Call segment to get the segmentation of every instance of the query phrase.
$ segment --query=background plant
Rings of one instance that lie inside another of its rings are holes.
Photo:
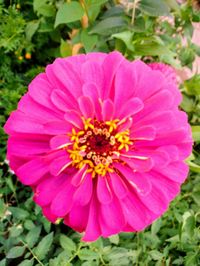
[[[12,1],[0,0],[0,122],[3,126],[10,112],[15,109],[18,101],[26,90],[28,84],[36,74],[42,72],[45,66],[56,58],[95,51],[109,52],[115,49],[120,51],[130,60],[140,58],[146,62],[161,61],[172,65],[177,69],[181,70],[185,67],[191,68],[196,55],[200,55],[200,47],[191,42],[194,22],[200,22],[200,14],[196,5],[195,9],[192,1],[186,1],[180,6],[175,0],[137,0],[133,1],[89,0],[72,1],[56,0],[34,0]],[[93,243],[84,243],[80,241],[81,236],[62,224],[52,225],[42,216],[40,208],[32,202],[32,193],[30,189],[21,185],[10,170],[5,159],[6,143],[6,136],[1,128],[0,141],[0,176],[0,266],[15,265],[25,266],[38,265],[63,266],[74,265],[92,266],[99,265],[185,265],[200,265],[200,214],[199,210],[200,200],[200,75],[196,74],[182,83],[180,87],[183,95],[182,109],[187,112],[191,123],[195,142],[193,152],[188,160],[191,170],[189,178],[182,187],[181,193],[172,203],[167,213],[146,230],[140,233],[123,233],[106,239],[102,238]]]

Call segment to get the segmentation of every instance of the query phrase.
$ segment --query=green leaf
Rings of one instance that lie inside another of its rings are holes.
[[[34,0],[33,5],[34,10],[36,13],[45,17],[53,17],[55,14],[56,10],[54,6],[47,3],[47,0]]]
[[[25,31],[26,35],[26,39],[29,41],[31,41],[31,40],[33,36],[36,32],[39,27],[40,23],[40,21],[38,20],[34,20],[32,21],[31,21],[27,23]]]
[[[79,256],[80,260],[94,260],[99,258],[99,257],[98,253],[93,251],[86,248],[83,249],[82,248],[78,254],[78,258]]]
[[[99,6],[108,2],[108,0],[87,0],[85,1],[88,8],[90,8],[95,6]]]
[[[86,53],[91,52],[95,46],[98,40],[98,36],[93,34],[94,35],[89,34],[87,29],[84,29],[81,33],[81,41],[84,46]]]
[[[27,260],[22,261],[18,266],[32,266],[34,261],[33,259],[31,260],[25,259]]]
[[[52,244],[53,240],[53,232],[47,235],[43,238],[35,249],[35,253],[37,257],[41,260],[44,259],[48,252]]]
[[[18,246],[11,248],[7,254],[6,257],[7,258],[11,259],[12,258],[17,258],[23,255],[24,252],[26,247],[24,246]]]
[[[165,0],[165,1],[169,7],[179,13],[180,13],[180,8],[176,0]]]
[[[194,141],[200,141],[200,126],[192,126],[192,134]]]
[[[23,228],[21,224],[17,225],[13,225],[10,229],[10,233],[9,236],[12,237],[17,237],[23,232]]]
[[[134,44],[135,52],[137,55],[146,56],[159,56],[168,53],[172,53],[162,42],[157,36],[154,36],[150,37],[144,38],[140,40],[136,40]]]
[[[8,209],[12,214],[14,217],[15,218],[21,220],[25,220],[25,217],[26,219],[29,215],[29,214],[26,210],[16,207],[9,207]]]
[[[162,220],[160,219],[158,219],[154,222],[153,223],[151,227],[151,231],[152,235],[156,235],[159,231],[162,225]]]
[[[118,245],[119,243],[119,235],[117,234],[115,235],[113,235],[109,237],[109,241],[113,244],[114,244]]]
[[[69,3],[65,3],[59,8],[57,13],[56,16],[54,27],[56,27],[61,24],[65,24],[76,21],[81,19],[84,14],[84,11],[82,7],[78,2],[73,1]]]
[[[94,26],[90,32],[90,33],[94,33],[102,35],[109,35],[113,33],[123,29],[126,25],[126,21],[121,17],[109,17],[111,18],[107,18],[101,21]]]
[[[126,46],[129,50],[134,52],[134,47],[132,43],[133,37],[133,33],[129,31],[123,31],[125,32],[116,33],[118,34],[114,34],[110,37],[112,37],[122,40]]]
[[[194,231],[196,222],[195,221],[195,217],[192,215],[190,216],[186,219],[186,221],[184,225],[184,229],[190,238],[194,236]]]
[[[158,251],[157,250],[153,250],[149,252],[149,253],[153,260],[160,261],[162,260],[164,255]]]
[[[64,235],[61,235],[60,238],[60,243],[63,249],[70,251],[76,251],[76,245],[73,240],[72,240],[68,237]]]
[[[62,57],[67,57],[72,55],[72,47],[68,42],[63,40],[62,38],[61,40],[60,49],[60,53]]]
[[[27,40],[30,41],[31,41],[31,40],[33,36],[36,32],[39,26],[40,23],[37,19],[36,21],[32,21],[28,22],[25,30]]]
[[[170,15],[170,11],[169,7],[164,0],[141,0],[139,3],[138,8],[142,11],[150,16],[161,16]]]
[[[196,192],[194,192],[193,191],[192,196],[197,205],[200,206],[200,191]]]
[[[26,236],[25,241],[26,239],[26,242],[31,249],[37,242],[39,238],[41,231],[41,226],[36,226],[38,227],[35,227],[29,231],[29,232]]]
[[[189,95],[195,95],[193,96],[200,95],[200,74],[199,74],[197,75],[196,75],[190,79],[185,81],[184,84]]]
[[[6,266],[6,259],[2,259],[0,262],[0,266]]]

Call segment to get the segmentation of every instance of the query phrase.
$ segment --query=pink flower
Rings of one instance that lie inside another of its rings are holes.
[[[179,82],[178,81],[177,75],[175,69],[174,69],[170,66],[163,63],[158,62],[160,63],[154,62],[156,63],[150,63],[149,65],[153,70],[157,70],[161,71],[167,80],[169,82],[173,84],[177,84],[177,86]]]
[[[63,218],[65,224],[80,232],[86,232],[82,240],[89,241],[96,240],[100,235],[105,237],[124,231],[141,231],[167,210],[169,203],[180,192],[180,186],[186,179],[188,172],[188,167],[183,160],[190,154],[192,147],[191,133],[186,114],[177,108],[182,98],[177,86],[158,70],[153,70],[147,65],[140,61],[128,62],[119,52],[113,52],[109,54],[93,53],[60,59],[56,59],[54,63],[46,67],[46,72],[39,75],[30,83],[28,92],[23,96],[18,105],[18,109],[11,114],[5,126],[5,131],[9,134],[7,158],[10,162],[10,166],[23,184],[31,186],[34,192],[34,201],[41,206],[44,214],[50,221],[55,222],[59,218]]]

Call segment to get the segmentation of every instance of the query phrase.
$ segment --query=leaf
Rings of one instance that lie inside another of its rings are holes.
[[[25,259],[27,260],[22,261],[18,266],[32,266],[34,261],[33,259],[31,260]]]
[[[150,16],[161,16],[170,15],[170,11],[169,7],[165,2],[164,0],[141,0],[139,3],[138,8],[142,11]]]
[[[192,134],[194,141],[200,141],[200,126],[192,126]]]
[[[90,33],[94,33],[102,35],[109,35],[115,32],[112,31],[118,31],[119,29],[122,30],[126,25],[126,21],[121,17],[109,17],[111,18],[107,18],[101,21],[94,26],[90,32]]]
[[[76,245],[73,240],[72,240],[68,237],[64,235],[61,235],[60,238],[60,243],[63,249],[70,251],[76,251]]]
[[[141,40],[136,40],[134,44],[135,52],[137,55],[146,56],[159,56],[168,53],[172,53],[162,42],[157,36],[153,36],[151,37],[144,38]]]
[[[195,218],[192,214],[191,216],[189,216],[186,220],[184,224],[184,229],[187,234],[190,238],[193,237],[194,233],[195,226],[196,222],[195,223]]]
[[[200,191],[196,192],[194,192],[193,191],[192,196],[197,205],[200,206]]]
[[[18,207],[9,207],[8,209],[12,214],[14,217],[15,218],[21,220],[25,220],[25,217],[26,219],[29,215],[29,213],[25,210]]]
[[[36,21],[32,21],[28,22],[25,30],[27,40],[30,41],[31,41],[31,40],[33,36],[36,32],[39,26],[40,23],[37,19]]]
[[[24,246],[18,246],[11,248],[7,254],[6,257],[7,258],[11,259],[12,258],[17,258],[23,255],[24,252],[26,247]]]
[[[200,95],[200,74],[199,74],[197,75],[196,75],[190,79],[185,81],[184,84],[188,93],[188,94],[193,95],[195,96]]]
[[[65,3],[62,5],[60,7],[57,12],[55,22],[54,27],[56,27],[61,24],[65,24],[76,21],[81,19],[84,14],[84,11],[80,3],[72,1],[73,2]]]
[[[88,8],[94,7],[95,6],[99,6],[108,2],[108,0],[88,0],[84,1],[86,2]]]
[[[163,254],[156,250],[153,250],[149,252],[149,253],[153,260],[160,261],[161,261],[164,256]]]
[[[2,259],[0,262],[0,266],[6,266],[6,259]]]
[[[84,46],[86,53],[91,52],[95,46],[98,40],[98,36],[93,34],[94,35],[89,34],[88,31],[89,30],[84,29],[81,33],[81,41]]]
[[[180,8],[176,0],[165,0],[165,1],[169,7],[179,13],[180,13]]]
[[[123,31],[125,32],[116,33],[118,34],[114,34],[110,37],[112,37],[122,40],[126,46],[129,50],[134,52],[134,47],[132,42],[133,38],[133,33],[129,31]]]
[[[48,252],[52,244],[53,240],[53,232],[47,235],[43,238],[35,249],[35,253],[37,257],[41,260],[44,259]]]
[[[115,235],[113,235],[109,237],[109,241],[113,244],[114,244],[118,245],[119,243],[119,235],[117,234]]]
[[[157,219],[152,225],[151,227],[151,231],[152,235],[156,235],[159,231],[162,225],[162,220],[161,219]]]
[[[78,258],[79,256],[80,260],[94,260],[99,258],[99,257],[98,253],[93,251],[86,248],[83,249],[82,248],[78,254]]]
[[[34,10],[36,13],[45,17],[53,17],[55,14],[56,10],[54,6],[47,3],[47,0],[34,0],[33,5]]]
[[[72,55],[72,47],[68,42],[63,40],[62,38],[61,40],[60,49],[60,53],[62,57],[67,57],[71,55]]]
[[[41,231],[41,226],[36,226],[38,227],[35,227],[29,231],[29,232],[26,236],[25,241],[26,239],[26,242],[31,249],[37,242],[39,238]]]

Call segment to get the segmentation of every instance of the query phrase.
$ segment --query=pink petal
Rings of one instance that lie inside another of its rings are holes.
[[[99,92],[96,85],[93,83],[85,83],[82,88],[83,92],[84,95],[89,97],[91,98],[95,108],[95,115],[98,120],[101,120],[101,110],[100,99],[99,101],[100,97]]]
[[[103,101],[102,106],[102,113],[103,121],[107,121],[112,120],[113,117],[115,112],[115,108],[113,103],[110,99],[106,99],[108,100]]]
[[[166,80],[163,75],[160,71],[155,71],[151,70],[149,66],[148,66],[140,60],[137,60],[132,63],[132,67],[136,73],[135,74],[137,77],[137,85],[134,91],[134,96],[141,98],[143,101],[147,99],[156,93],[161,90],[166,83]],[[149,80],[151,82],[146,82]]]
[[[98,89],[99,93],[99,94],[102,98],[102,92],[104,80],[104,73],[103,73],[101,65],[97,62],[93,61],[88,61],[82,65],[82,69],[81,72],[82,78],[85,84],[86,83],[94,83]]]
[[[108,181],[106,175],[105,177],[101,176],[98,176],[97,187],[97,197],[100,203],[105,204],[109,204],[112,200],[113,197],[112,194]]]
[[[50,222],[55,223],[58,217],[54,215],[51,211],[49,206],[45,206],[47,207],[43,207],[42,211],[44,216],[50,221]]]
[[[147,208],[154,213],[159,215],[163,213],[163,212],[167,210],[169,202],[165,194],[162,189],[162,187],[157,187],[159,186],[155,184],[152,184],[152,188],[151,192],[146,195],[141,195],[143,194],[138,193],[138,197]]]
[[[136,85],[136,74],[130,62],[126,61],[124,61],[120,66],[117,71],[115,79],[115,95],[114,102],[116,106],[121,107],[123,102],[123,105],[125,105],[128,100],[133,96],[134,88]]]
[[[86,173],[84,177],[84,178],[74,194],[74,198],[73,198],[77,205],[85,206],[86,205],[90,202],[92,195],[93,189],[93,185],[92,178],[91,174],[87,173]]]
[[[49,109],[53,109],[53,105],[50,100],[50,95],[53,89],[53,88],[47,77],[45,73],[40,73],[29,85],[29,89],[28,93],[34,101],[40,104],[49,108]]]
[[[133,98],[132,98],[125,103],[127,104],[122,105],[122,106],[119,112],[118,117],[122,119],[123,118],[124,118],[134,115],[142,110],[144,106],[143,102],[139,99],[140,98],[135,97]]]
[[[83,117],[88,118],[93,118],[94,114],[94,105],[90,97],[84,96],[82,96],[78,98],[78,101],[80,109],[82,113]]]
[[[51,100],[56,107],[60,110],[64,112],[66,112],[70,109],[77,109],[78,107],[77,103],[75,99],[71,94],[67,93],[66,94],[61,90],[56,90],[58,89],[54,90],[53,90],[50,97],[51,97]]]
[[[78,128],[82,128],[83,126],[83,122],[82,120],[79,112],[72,110],[70,110],[66,112],[64,116],[65,120],[73,126],[74,126]]]
[[[8,140],[8,147],[9,153],[15,154],[19,156],[25,156],[37,154],[40,154],[48,152],[50,150],[49,143],[49,138],[44,136],[45,137],[41,136],[38,138],[37,139],[37,134],[33,139],[26,136],[25,135],[22,139],[22,136],[17,136],[11,137]]]
[[[156,136],[156,131],[155,127],[149,126],[145,126],[134,128],[134,124],[133,124],[131,132],[131,139],[136,140],[154,140]]]
[[[82,87],[82,83],[80,78],[78,74],[75,70],[75,66],[68,61],[59,58],[55,60],[53,64],[47,66],[46,69],[46,73],[49,80],[52,84],[55,89],[61,89],[65,92],[72,94],[75,98],[81,96],[82,92],[81,87]]]
[[[55,197],[62,187],[62,186],[66,179],[66,175],[64,174],[65,175],[60,175],[56,177],[54,176],[48,176],[43,180],[40,182],[35,191],[34,197],[34,201],[39,205],[41,206],[45,206],[51,203],[51,202]]]
[[[60,135],[52,137],[50,141],[50,145],[51,149],[56,149],[70,146],[72,144],[68,136],[66,135]]]
[[[56,121],[51,121],[46,123],[43,125],[44,129],[43,132],[47,134],[52,135],[66,134],[70,132],[71,132],[72,127],[71,127],[70,123],[69,125],[66,121],[62,121],[56,120],[58,121],[54,120]]]
[[[100,207],[100,225],[102,233],[102,236],[107,237],[113,234],[115,234],[123,230],[124,225],[125,227],[126,222],[121,206],[119,200],[115,197],[113,197],[112,201],[108,204],[101,204]],[[111,218],[112,216],[112,220]]]
[[[85,175],[87,174],[86,169],[88,168],[84,167],[82,168],[78,171],[76,173],[72,178],[71,180],[71,184],[76,187],[80,186],[81,184],[84,179]]]
[[[40,158],[36,158],[26,163],[19,168],[17,169],[16,174],[21,182],[26,185],[32,185],[36,183],[49,171],[49,167],[48,164],[45,163],[43,159]]]
[[[112,98],[112,87],[116,72],[121,64],[125,59],[124,58],[119,52],[115,51],[114,51],[110,53],[109,53],[105,59],[102,65],[103,70],[105,77],[104,87],[103,94],[103,99],[107,99],[110,95]]]
[[[170,201],[175,198],[176,195],[180,193],[180,184],[169,179],[162,175],[162,173],[158,173],[154,171],[152,171],[150,175],[150,178],[152,183],[157,185],[160,189],[161,188],[165,195],[168,199],[168,201]]]
[[[134,170],[140,172],[148,172],[153,166],[153,162],[151,158],[150,157],[142,156],[136,153],[135,154],[130,152],[129,152],[125,154],[121,154],[121,159],[125,162]]]
[[[138,231],[144,229],[142,228],[146,227],[149,222],[150,218],[150,216],[148,216],[148,213],[145,207],[137,197],[133,194],[129,194],[129,196],[124,198],[122,202],[122,206],[125,217],[126,217],[127,223],[128,224],[133,228],[132,230]]]
[[[50,167],[49,165],[50,172],[52,175],[57,176],[61,173],[68,167],[70,166],[72,162],[67,153],[66,151],[66,155],[55,159],[51,162]]]
[[[71,209],[73,205],[73,196],[76,188],[71,185],[69,180],[67,180],[63,185],[62,189],[59,192],[53,200],[51,204],[51,210],[53,214],[59,217],[63,217],[68,214],[68,213]]]
[[[140,113],[136,115],[135,120],[136,121],[138,121],[144,117],[149,115],[150,113],[163,111],[164,110],[170,110],[173,104],[173,95],[167,90],[162,90],[157,93],[149,98],[144,102],[144,108]]]
[[[18,104],[18,109],[30,117],[36,119],[42,123],[53,120],[58,119],[62,119],[62,116],[59,110],[58,110],[53,107],[52,109],[46,108],[48,107],[43,106],[39,103],[38,103],[30,97],[30,96],[27,92],[21,99]]]
[[[64,222],[66,224],[75,230],[79,232],[83,232],[85,229],[88,221],[89,205],[86,206],[74,205],[70,212],[69,213],[67,217],[65,217]]]
[[[43,126],[37,119],[31,118],[27,116],[23,113],[17,110],[13,112],[12,112],[6,123],[4,127],[4,129],[7,134],[11,134],[16,132],[23,133],[37,133],[39,134],[44,133]]]
[[[112,185],[112,189],[117,197],[120,199],[122,199],[127,195],[128,189],[126,185],[120,176],[118,175],[114,172],[113,173],[109,173],[110,177],[110,182]]]
[[[135,190],[144,195],[148,194],[151,190],[151,184],[147,173],[139,173],[135,172],[130,168],[126,166],[124,166],[118,163],[118,164],[115,165],[116,169],[121,173],[126,180],[128,180],[129,184],[133,190]]]
[[[175,162],[173,162],[169,164],[166,168],[162,168],[162,170],[158,169],[156,169],[159,173],[161,170],[161,174],[170,179],[178,183],[183,183],[186,179],[188,175],[189,169],[188,165],[183,162],[179,161]]]
[[[85,234],[83,238],[81,239],[84,241],[95,241],[99,236],[100,238],[101,232],[100,225],[98,217],[99,208],[95,193],[96,192],[93,192],[93,196],[90,204],[88,220],[87,225],[85,230]]]

